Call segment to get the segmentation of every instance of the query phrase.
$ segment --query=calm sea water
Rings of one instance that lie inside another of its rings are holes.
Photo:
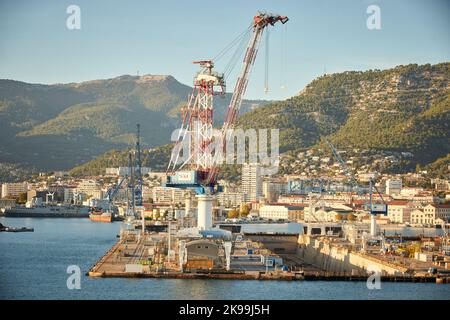
[[[34,233],[0,233],[0,299],[160,299],[450,299],[450,285],[403,283],[382,283],[382,290],[367,290],[365,283],[355,282],[261,281],[199,280],[153,279],[93,279],[84,275],[90,268],[114,243],[121,227],[121,223],[94,223],[86,219],[54,219],[6,218],[2,217],[0,223],[5,225],[19,227],[24,226],[36,228]],[[80,290],[69,290],[66,285],[68,275],[66,271],[69,265],[78,265],[83,273]]]

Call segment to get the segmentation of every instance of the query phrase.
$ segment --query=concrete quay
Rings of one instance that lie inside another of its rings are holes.
[[[425,282],[450,283],[450,278],[422,273],[411,273],[407,267],[389,261],[385,261],[379,257],[354,251],[344,246],[332,243],[328,239],[300,236],[295,248],[291,245],[292,239],[288,238],[285,248],[289,249],[288,253],[278,254],[283,260],[283,264],[289,266],[289,271],[284,271],[272,269],[261,270],[260,268],[249,265],[241,265],[240,259],[233,260],[231,270],[218,269],[181,271],[175,262],[167,262],[167,257],[163,253],[159,254],[157,248],[152,248],[144,238],[131,241],[124,239],[118,240],[106,254],[100,258],[87,274],[91,277],[154,278],[190,279],[254,280],[283,280],[287,281],[308,280],[343,281],[368,281],[368,268],[375,265],[380,271],[381,280],[388,282]],[[271,248],[276,240],[278,248],[283,245],[277,237],[273,239],[265,239],[260,244],[266,243]]]

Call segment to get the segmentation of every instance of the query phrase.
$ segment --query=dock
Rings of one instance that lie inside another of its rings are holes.
[[[367,281],[368,277],[367,272],[332,272],[320,268],[303,260],[299,255],[294,253],[280,254],[285,264],[289,267],[289,271],[282,271],[278,269],[263,269],[254,262],[249,262],[245,259],[238,259],[245,257],[239,255],[233,259],[231,270],[215,269],[186,270],[181,271],[175,262],[166,262],[167,257],[159,257],[157,248],[152,249],[147,238],[131,240],[124,238],[118,240],[98,261],[86,274],[91,277],[104,278],[150,278],[173,279],[209,279],[232,280],[261,280],[294,281],[304,280],[311,281]],[[425,274],[420,275],[398,274],[393,275],[383,274],[380,279],[387,282],[416,282],[439,283],[450,283],[449,278],[437,275]],[[149,252],[153,252],[153,263],[148,262],[152,260]],[[154,234],[153,237],[163,237],[163,235]],[[239,252],[239,248],[235,248],[235,252]]]

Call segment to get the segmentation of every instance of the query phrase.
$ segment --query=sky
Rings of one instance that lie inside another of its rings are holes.
[[[170,74],[183,84],[192,85],[193,76],[198,67],[191,61],[212,58],[249,26],[252,18],[258,10],[289,16],[290,20],[284,25],[278,24],[269,31],[269,92],[264,94],[265,58],[265,37],[263,37],[258,57],[249,81],[246,98],[259,99],[285,99],[296,94],[315,78],[323,74],[355,70],[382,69],[411,63],[432,64],[450,61],[450,0],[389,0],[381,1],[359,0],[271,0],[184,1],[166,0],[162,1],[114,0],[0,0],[0,78],[47,84],[77,82],[115,77],[125,74]],[[65,11],[69,5],[77,5],[80,9],[81,28],[77,30],[67,29],[66,21],[70,15]],[[381,29],[369,30],[366,22],[373,12],[367,13],[369,5],[377,5],[380,9]],[[240,67],[238,64],[226,83],[231,90]],[[225,68],[228,58],[224,58],[215,65],[218,72]]]

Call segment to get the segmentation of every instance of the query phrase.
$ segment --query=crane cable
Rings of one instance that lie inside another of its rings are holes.
[[[240,41],[248,34],[249,34],[252,27],[251,25],[247,28],[234,39],[223,49],[212,59],[215,62],[219,61],[224,55]]]
[[[250,36],[250,34],[251,33],[247,32],[240,42],[227,65],[226,66],[224,71],[225,77],[226,81],[230,75],[241,58],[243,54]]]
[[[287,56],[286,49],[286,39],[287,29],[287,25],[284,25],[284,28],[282,32],[281,39],[281,53],[280,57],[281,61],[280,76],[281,89],[286,89],[286,85],[284,84],[286,69],[286,54]]]
[[[264,31],[266,32],[265,45],[265,77],[264,90],[265,94],[267,94],[269,90],[269,30],[267,27]]]

